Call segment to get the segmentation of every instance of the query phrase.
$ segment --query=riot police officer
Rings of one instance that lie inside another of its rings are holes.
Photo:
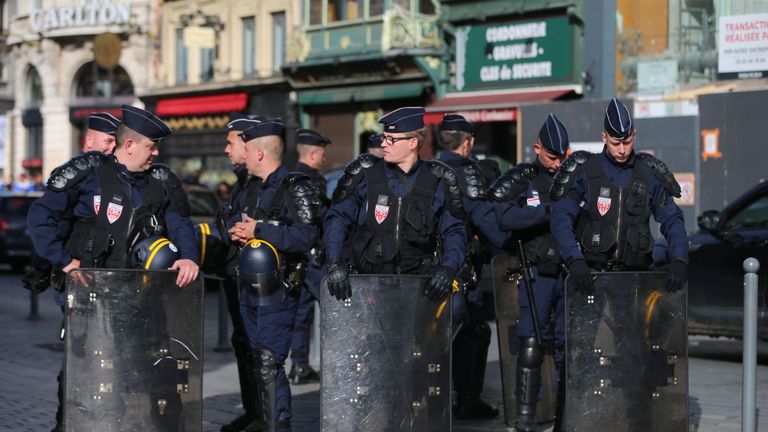
[[[367,153],[380,158],[383,157],[383,151],[382,146],[383,136],[378,133],[372,133],[367,136],[366,147]]]
[[[290,402],[290,389],[283,365],[290,347],[291,331],[295,322],[297,304],[307,265],[306,255],[316,242],[317,229],[321,216],[321,205],[317,190],[308,177],[301,173],[290,173],[282,163],[283,145],[283,126],[277,119],[267,119],[241,133],[241,137],[245,144],[245,165],[255,184],[241,193],[236,204],[237,212],[228,222],[231,240],[247,246],[239,261],[240,309],[245,330],[250,345],[258,396],[262,409],[261,416],[266,430],[289,431],[291,415]],[[261,276],[271,273],[260,269],[265,263],[264,257],[254,259],[260,262],[249,262],[247,258],[259,248],[263,251],[273,251],[281,268],[271,270],[276,276],[264,281]],[[249,277],[262,274],[254,279]]]
[[[88,129],[84,137],[83,148],[83,154],[92,151],[97,151],[106,154],[110,154],[114,151],[115,143],[115,132],[120,124],[120,120],[108,113],[104,112],[97,112],[90,115],[88,121]]]
[[[238,213],[236,204],[246,190],[246,185],[256,185],[256,182],[249,182],[249,176],[245,163],[245,144],[240,136],[245,130],[262,122],[262,117],[232,113],[227,127],[225,152],[233,168],[236,179],[229,199],[217,215],[215,226],[201,226],[198,231],[201,239],[206,236],[205,249],[201,250],[201,265],[204,271],[222,276],[227,302],[227,306],[233,326],[231,342],[235,352],[242,403],[245,413],[221,428],[221,432],[237,432],[245,430],[256,430],[261,427],[260,405],[255,394],[256,390],[253,374],[254,366],[251,362],[250,347],[240,313],[240,303],[235,272],[240,245],[232,243],[226,231],[226,223]]]
[[[122,268],[131,267],[130,254],[132,246],[143,238],[157,232],[147,229],[149,220],[162,221],[169,236],[179,247],[180,257],[170,267],[179,270],[177,285],[186,285],[196,279],[198,254],[194,243],[189,241],[193,234],[191,221],[187,218],[188,204],[177,177],[166,166],[151,163],[158,153],[157,146],[172,131],[166,124],[149,112],[130,106],[123,106],[123,124],[106,113],[96,113],[89,117],[89,135],[94,139],[85,143],[108,153],[112,151],[112,142],[117,141],[116,153],[110,156],[96,151],[80,155],[52,172],[45,194],[33,204],[28,215],[28,225],[36,256],[46,259],[46,268],[52,268],[55,274],[63,274],[81,266]],[[56,430],[61,430],[63,391],[59,374],[59,406]],[[63,291],[64,277],[55,277],[54,286]],[[58,296],[57,301],[63,306],[63,296]],[[130,214],[136,215],[129,224]],[[106,205],[101,207],[102,198]]]
[[[454,408],[455,417],[462,419],[484,419],[495,418],[499,411],[485,403],[480,396],[484,382],[488,350],[490,344],[491,332],[484,313],[482,291],[477,286],[484,261],[483,245],[493,242],[494,247],[501,247],[505,234],[497,229],[494,207],[486,201],[488,184],[479,163],[469,158],[474,144],[474,126],[460,115],[447,114],[438,127],[438,143],[443,150],[439,156],[439,160],[450,166],[457,178],[467,216],[466,225],[469,246],[466,259],[459,273],[461,283],[463,299],[454,296],[454,328],[462,324],[454,339],[453,358],[453,372],[454,388],[457,394],[457,404]]]
[[[352,296],[348,275],[348,262],[358,273],[375,274],[430,274],[431,278],[424,294],[432,299],[443,299],[452,289],[453,279],[465,258],[466,238],[460,192],[452,169],[441,162],[420,160],[418,154],[427,132],[423,122],[424,108],[404,107],[387,114],[378,121],[384,125],[382,160],[366,153],[349,163],[334,193],[334,201],[326,216],[324,225],[326,252],[328,260],[327,283],[330,294],[341,300]],[[350,254],[344,256],[344,241],[352,232]]]
[[[661,232],[668,241],[671,261],[668,270],[668,288],[673,291],[681,289],[687,278],[687,239],[682,212],[672,198],[680,196],[680,186],[664,163],[650,154],[634,152],[633,146],[637,135],[629,110],[614,96],[606,108],[602,138],[605,144],[602,153],[595,155],[585,152],[576,152],[563,163],[556,177],[552,192],[554,203],[551,219],[551,227],[557,249],[569,269],[570,277],[577,288],[584,291],[592,290],[591,268],[603,271],[646,270],[650,267],[653,242],[648,219],[652,216],[660,225]]]
[[[533,147],[536,158],[533,163],[520,163],[505,173],[491,186],[491,197],[502,204],[496,207],[501,229],[510,230],[514,239],[522,242],[525,257],[521,257],[531,277],[532,289],[527,290],[525,279],[519,282],[518,300],[520,312],[517,330],[519,342],[516,370],[516,429],[522,431],[537,431],[536,406],[539,398],[541,383],[541,367],[544,356],[544,350],[551,333],[554,333],[554,347],[556,370],[563,371],[565,341],[563,281],[560,258],[555,249],[549,227],[549,218],[551,207],[549,192],[555,174],[569,149],[569,139],[565,127],[555,115],[550,112],[540,130]],[[550,316],[554,316],[554,332],[549,331]],[[533,292],[533,298],[529,299],[528,292]],[[557,423],[554,430],[560,430]],[[556,421],[562,416],[556,415]]]
[[[308,256],[309,264],[305,280],[305,285],[301,290],[292,337],[291,352],[292,366],[288,376],[294,384],[298,384],[319,381],[318,373],[309,365],[309,333],[314,311],[314,305],[317,299],[321,279],[323,275],[324,255],[324,248],[322,244],[322,236],[319,232],[317,243]],[[327,209],[329,202],[326,181],[319,170],[325,161],[325,147],[331,143],[329,138],[311,129],[298,129],[296,141],[297,145],[298,161],[294,170],[307,174],[317,188],[323,207],[323,215]]]

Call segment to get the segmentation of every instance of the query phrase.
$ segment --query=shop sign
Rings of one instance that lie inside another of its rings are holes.
[[[533,20],[515,21],[497,24],[459,27],[456,32],[456,90],[463,91],[530,86],[536,84],[573,83],[574,34],[566,16]]]
[[[81,27],[106,26],[113,25],[128,24],[131,17],[131,3],[113,3],[109,0],[100,1],[80,2],[75,5],[69,5],[43,9],[33,9],[30,14],[30,23],[34,31],[41,32],[58,29],[67,29]]]
[[[762,78],[768,76],[768,14],[754,14],[750,15],[724,16],[719,18],[718,49],[718,79],[749,79]]]

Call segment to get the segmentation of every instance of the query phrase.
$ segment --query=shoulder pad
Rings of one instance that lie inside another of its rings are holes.
[[[439,161],[432,160],[424,162],[432,174],[443,181],[444,188],[446,193],[445,204],[450,212],[456,217],[460,219],[464,219],[464,212],[461,191],[455,174],[451,168],[446,164]]]
[[[304,173],[296,172],[292,172],[287,175],[285,179],[288,188],[288,192],[293,202],[299,222],[303,224],[320,224],[322,216],[322,204],[320,198],[318,189],[312,182],[310,177]]]
[[[473,199],[485,199],[487,195],[488,187],[486,179],[479,164],[473,161],[469,161],[457,167],[455,172],[459,177],[458,183],[464,196]]]
[[[79,155],[62,165],[53,170],[47,184],[48,189],[56,192],[66,190],[72,187],[78,183],[90,173],[94,167],[101,166],[106,159],[106,156],[99,152],[94,151]]]
[[[535,178],[539,171],[539,167],[533,164],[523,163],[513,167],[500,176],[492,185],[490,189],[490,194],[495,201],[509,201],[514,199],[527,190],[531,181]]]
[[[359,156],[347,164],[344,174],[340,177],[333,193],[333,202],[336,203],[342,201],[352,194],[355,188],[359,182],[364,169],[369,169],[382,159],[367,153]]]
[[[661,182],[672,196],[679,198],[681,197],[681,187],[674,177],[672,173],[668,168],[664,162],[654,156],[647,153],[637,153],[636,155],[637,161],[645,164],[652,168]]]
[[[594,156],[594,154],[586,151],[576,151],[563,162],[554,177],[550,193],[551,201],[555,201],[561,198],[567,193],[577,176],[576,169]]]
[[[154,163],[156,164],[152,164],[149,170],[152,177],[160,181],[164,181],[168,180],[171,170],[167,165],[159,163]]]

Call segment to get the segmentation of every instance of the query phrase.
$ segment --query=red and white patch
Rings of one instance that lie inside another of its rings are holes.
[[[93,198],[93,206],[96,214],[100,213],[99,212],[101,201],[101,196],[99,195],[95,195]]]
[[[541,204],[540,198],[537,196],[531,198],[527,198],[527,204],[528,206],[537,207]]]
[[[609,210],[611,206],[611,198],[607,197],[598,197],[597,203],[597,207],[598,211],[601,216],[605,216]]]
[[[109,223],[112,224],[119,219],[121,215],[123,210],[123,206],[112,202],[110,202],[107,209],[107,218]]]
[[[374,213],[375,218],[377,222],[377,223],[381,224],[387,217],[389,213],[389,206],[383,205],[376,205]]]

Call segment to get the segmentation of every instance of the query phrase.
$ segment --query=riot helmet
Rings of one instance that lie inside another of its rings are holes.
[[[243,246],[238,259],[238,283],[240,288],[247,296],[246,304],[251,301],[256,305],[276,304],[282,302],[283,298],[282,285],[280,276],[281,262],[280,254],[272,244],[260,239],[252,239]]]
[[[204,272],[213,274],[220,273],[224,270],[227,247],[227,242],[216,224],[201,223],[194,226],[196,240],[200,254],[200,267]]]
[[[167,238],[156,235],[152,235],[141,240],[134,245],[131,255],[132,264],[134,268],[140,268],[146,270],[166,270],[172,266],[175,261],[179,259],[179,255],[178,248]]]

